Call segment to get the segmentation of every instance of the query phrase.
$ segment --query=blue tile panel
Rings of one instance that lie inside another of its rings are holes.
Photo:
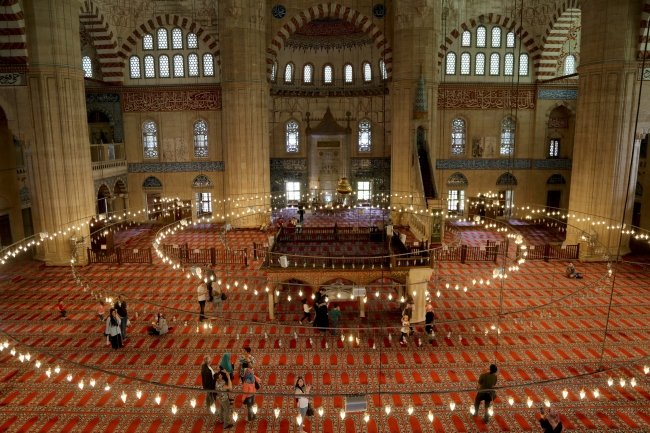
[[[152,173],[175,172],[197,172],[201,171],[210,172],[214,172],[225,171],[225,163],[222,161],[213,161],[209,162],[181,162],[159,163],[128,163],[128,173]]]

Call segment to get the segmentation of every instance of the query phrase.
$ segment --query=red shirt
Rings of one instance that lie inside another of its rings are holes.
[[[56,305],[60,312],[62,312],[64,309],[64,307],[62,303],[59,303]]]

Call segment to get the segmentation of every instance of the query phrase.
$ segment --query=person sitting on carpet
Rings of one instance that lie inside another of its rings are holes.
[[[562,432],[563,428],[562,422],[559,417],[559,413],[554,409],[542,408],[542,415],[539,421],[541,426],[544,430],[544,433],[558,433]]]
[[[573,264],[574,263],[569,263],[569,265],[566,270],[566,276],[570,278],[580,279],[584,277],[578,272],[576,272],[576,270]]]
[[[152,323],[153,326],[149,328],[149,335],[153,336],[160,335],[164,335],[168,333],[172,328],[168,326],[166,319],[160,311],[158,314],[157,321]]]
[[[116,308],[111,308],[109,314],[109,316],[106,321],[106,328],[104,334],[108,336],[111,343],[113,349],[117,349],[122,347],[122,336],[120,324],[121,322],[121,318],[118,314]]]

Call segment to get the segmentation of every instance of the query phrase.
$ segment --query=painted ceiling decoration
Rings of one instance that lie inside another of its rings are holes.
[[[343,19],[327,17],[329,18],[315,19],[297,30],[285,43],[285,47],[292,50],[314,51],[325,50],[323,51],[353,49],[367,46],[372,44],[371,38],[357,26]]]

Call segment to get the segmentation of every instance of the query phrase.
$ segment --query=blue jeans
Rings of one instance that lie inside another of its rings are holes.
[[[332,335],[336,335],[336,329],[338,326],[338,320],[331,320],[331,333]]]
[[[122,340],[126,339],[126,332],[127,326],[128,316],[126,316],[121,318],[120,327],[121,328]]]

